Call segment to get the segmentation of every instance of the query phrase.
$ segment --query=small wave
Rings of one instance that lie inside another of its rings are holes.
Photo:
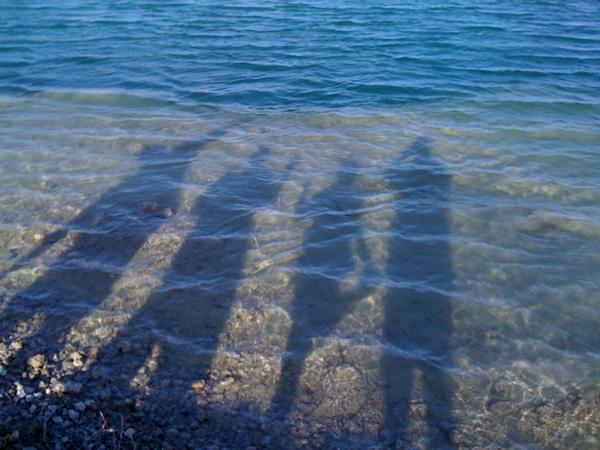
[[[75,90],[65,89],[60,90],[43,90],[35,91],[35,96],[42,99],[47,99],[64,102],[88,105],[107,106],[122,108],[156,108],[173,106],[174,102],[157,97],[153,97],[119,90],[107,89],[79,89]]]

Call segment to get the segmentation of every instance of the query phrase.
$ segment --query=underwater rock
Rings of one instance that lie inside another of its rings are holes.
[[[86,407],[85,403],[83,402],[76,402],[74,405],[75,410],[81,412],[85,411]]]
[[[38,371],[42,369],[46,361],[46,356],[43,354],[36,354],[28,359],[27,362],[28,366],[34,371]]]
[[[174,215],[173,211],[168,207],[159,203],[151,202],[142,202],[137,205],[137,209],[147,214],[150,214],[160,218],[168,218]]]
[[[52,391],[56,394],[79,394],[82,392],[83,388],[82,384],[76,382],[68,381],[63,383],[61,382],[57,382],[53,384]]]

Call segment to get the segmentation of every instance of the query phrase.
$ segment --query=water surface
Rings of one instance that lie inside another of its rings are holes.
[[[3,340],[9,342],[28,321],[37,324],[24,340],[42,339],[50,352],[99,348],[106,354],[126,341],[139,349],[120,367],[110,358],[90,360],[90,367],[112,369],[133,386],[158,386],[164,379],[183,379],[185,387],[204,377],[235,380],[236,393],[211,399],[228,407],[244,407],[271,419],[290,418],[290,436],[302,437],[302,429],[328,431],[330,442],[349,446],[409,442],[422,447],[510,446],[592,448],[598,446],[600,311],[600,6],[594,1],[385,2],[306,1],[302,2],[106,2],[63,1],[50,5],[38,2],[0,4],[0,255]],[[139,368],[155,359],[155,370],[139,380]]]

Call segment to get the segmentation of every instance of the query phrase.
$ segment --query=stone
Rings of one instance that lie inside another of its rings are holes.
[[[45,355],[40,353],[28,358],[27,363],[29,367],[33,370],[38,371],[42,369],[45,364],[46,360],[46,356]]]
[[[69,360],[72,362],[73,366],[80,368],[83,367],[83,354],[77,351],[73,351],[69,356]]]
[[[168,207],[159,203],[151,202],[142,202],[137,205],[137,209],[147,214],[150,214],[162,218],[168,218],[174,215],[173,211]]]
[[[200,380],[193,383],[192,382],[191,388],[193,391],[198,393],[203,392],[206,386],[206,384],[204,380]]]
[[[68,410],[67,414],[71,420],[76,421],[79,417],[79,413],[76,411],[72,409],[71,409],[69,410]]]
[[[135,430],[132,428],[127,428],[123,434],[126,438],[133,439],[134,433],[135,435]]]
[[[78,394],[82,392],[83,387],[81,383],[75,382],[69,382],[71,381],[63,383],[63,392],[69,394]]]
[[[75,410],[80,411],[78,412],[83,412],[86,408],[86,407],[85,403],[81,402],[76,402],[74,405]]]
[[[25,392],[24,387],[21,383],[17,382],[15,382],[15,388],[16,396],[20,398],[21,398],[25,397],[26,393]]]

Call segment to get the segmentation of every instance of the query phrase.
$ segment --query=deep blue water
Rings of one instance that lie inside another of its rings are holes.
[[[293,109],[356,106],[384,107],[412,103],[458,102],[467,104],[487,102],[518,109],[530,107],[598,116],[600,49],[600,7],[596,1],[415,1],[400,2],[378,1],[313,1],[217,2],[203,1],[147,2],[118,1],[5,2],[0,6],[0,89],[6,93],[23,93],[46,89],[122,89],[188,104],[236,105]]]
[[[227,448],[290,448],[309,435],[312,448],[379,448],[386,446],[429,448],[600,448],[600,1],[554,1],[227,1],[0,1],[0,343],[14,362],[37,350],[60,359],[76,348],[86,355],[86,366],[49,375],[67,377],[105,371],[121,395],[166,405],[190,398],[189,386],[208,373],[207,387],[193,399],[216,408],[246,407],[269,423],[291,426],[280,434],[265,432],[266,444],[219,431]],[[190,424],[175,414],[170,419],[188,429]]]

